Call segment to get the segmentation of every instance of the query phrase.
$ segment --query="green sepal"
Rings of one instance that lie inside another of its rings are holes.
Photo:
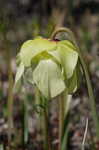
[[[62,66],[64,69],[65,74],[66,78],[67,79],[71,78],[75,69],[78,59],[78,53],[66,45],[62,44],[60,44],[58,48],[58,50],[60,54],[61,62]]]
[[[76,50],[77,49],[75,45],[70,41],[68,40],[63,40],[59,42],[59,46],[61,44],[68,47],[73,50]]]

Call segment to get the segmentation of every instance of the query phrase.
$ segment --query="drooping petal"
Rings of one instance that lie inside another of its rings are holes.
[[[80,65],[78,62],[77,65],[75,69],[71,78],[66,81],[66,85],[68,89],[68,93],[71,94],[73,93],[79,88],[81,80],[81,74]]]
[[[64,71],[67,79],[71,78],[73,74],[73,72],[76,66],[78,59],[78,53],[72,49],[68,46],[63,44],[59,44],[58,49],[58,50],[60,54],[62,66],[64,67]]]
[[[20,55],[21,60],[26,67],[30,66],[31,64],[31,59],[34,59],[32,58],[44,51],[49,50],[55,49],[56,45],[56,42],[52,42],[47,39],[41,38],[36,38],[38,39],[30,40],[26,41],[21,48]]]
[[[69,95],[70,94],[74,93],[77,89],[78,82],[77,79],[77,73],[75,69],[74,72],[72,76],[69,80],[68,79],[66,83],[68,90]]]
[[[65,90],[65,84],[62,77],[61,70],[57,64],[50,59],[46,60],[41,60],[38,65],[35,69],[33,73],[33,80],[34,82],[37,86],[43,95],[47,98],[51,98],[55,97],[61,93]]]
[[[24,66],[22,62],[21,63],[18,68],[17,71],[15,79],[15,85],[16,85],[22,76],[24,72]]]

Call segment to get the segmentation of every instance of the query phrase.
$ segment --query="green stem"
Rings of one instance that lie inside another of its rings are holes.
[[[61,94],[59,97],[59,150],[61,150],[61,146],[62,136],[63,127],[64,117],[64,98],[62,97],[65,97]]]
[[[43,111],[44,119],[44,138],[45,136],[44,143],[44,149],[47,150],[51,150],[51,143],[49,131],[49,123],[48,114],[49,116],[48,111],[48,100],[46,99],[42,96],[43,104],[45,105]],[[45,103],[46,103],[47,104],[45,104]]]
[[[65,90],[64,93],[63,97],[64,101],[64,109],[65,107],[64,111],[65,109],[64,115],[64,119],[62,131],[61,144],[61,150],[67,150],[68,148],[69,134],[69,121],[70,117],[69,119],[70,113],[69,113],[71,98],[70,94],[69,96],[67,90]]]
[[[45,130],[44,128],[45,132],[45,142],[44,140],[45,144],[45,150],[49,150],[50,149],[49,144],[49,136],[48,131],[49,133],[48,128],[48,117],[47,112],[45,107],[44,112],[44,121],[45,127],[44,125]]]
[[[25,131],[24,133],[25,129],[25,105],[23,100],[22,107],[22,136],[21,134],[22,138],[22,143],[21,143],[23,148],[25,148],[25,144],[24,140],[25,134],[24,135]]]
[[[25,147],[26,142],[27,144],[28,138],[28,110],[27,105],[28,107],[27,99],[25,99],[23,101],[23,111],[22,109],[23,113],[23,123],[22,121],[23,127],[23,138],[22,139],[23,147]],[[25,95],[26,97],[27,98],[27,95]]]
[[[9,128],[8,133],[8,138],[10,144],[11,141],[11,137],[13,122],[13,97],[12,93],[13,87],[13,81],[11,68],[9,66],[9,71],[10,69],[9,74],[9,84],[8,97],[8,124]]]
[[[91,82],[87,68],[86,64],[84,60],[81,52],[76,42],[73,32],[67,28],[65,28],[63,27],[58,29],[52,33],[51,39],[54,39],[56,35],[60,32],[65,32],[69,35],[70,35],[71,40],[73,43],[77,48],[77,50],[79,54],[80,61],[82,65],[84,72],[87,84],[88,91],[90,100],[90,104],[92,113],[92,115],[96,129],[96,133],[98,140],[99,138],[99,123],[98,116],[96,111],[96,107],[95,100],[92,87]]]
[[[9,127],[8,132],[8,138],[9,148],[11,144],[11,136],[13,125],[13,75],[11,65],[11,52],[9,42],[6,38],[6,35],[4,35],[4,40],[6,44],[6,47],[5,47],[8,52],[5,51],[5,59],[7,63],[8,73],[9,88],[8,89],[8,102],[7,100],[8,104],[7,106],[8,108],[8,115],[7,113],[8,121],[8,129]]]

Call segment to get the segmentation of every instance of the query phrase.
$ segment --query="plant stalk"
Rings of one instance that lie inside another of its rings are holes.
[[[8,73],[8,79],[9,83],[8,92],[8,102],[7,100],[8,104],[7,106],[8,108],[8,115],[7,113],[8,121],[8,140],[9,148],[10,150],[11,137],[13,125],[13,75],[11,65],[11,52],[9,44],[9,42],[6,38],[6,35],[4,35],[4,40],[6,44],[6,50],[8,50],[8,52],[5,52],[5,59],[7,63]]]
[[[59,99],[58,103],[59,101],[58,105],[59,103],[59,150],[61,150],[61,148],[62,142],[61,144],[62,138],[62,136],[63,132],[62,134],[63,129],[64,115],[64,111],[65,113],[64,108],[64,96],[62,94],[60,95],[58,101]]]
[[[22,106],[23,104],[22,112],[23,110],[22,114],[23,112],[23,118],[22,123],[23,127],[22,131],[23,129],[22,133],[23,131],[22,135],[23,137],[22,138],[22,144],[24,149],[26,144],[27,144],[28,140],[28,110],[27,105],[28,107],[27,100],[28,99],[24,99],[23,102]],[[26,97],[27,97],[27,96],[26,95]]]
[[[8,132],[9,130],[8,134],[8,138],[9,144],[11,141],[11,137],[13,122],[13,97],[12,93],[13,89],[13,83],[12,72],[9,66],[9,84],[8,97],[8,124],[9,128]]]
[[[67,28],[61,27],[63,28],[60,28],[53,32],[51,36],[51,39],[55,39],[55,36],[60,32],[66,32],[69,36],[70,34],[71,41],[76,47],[78,52],[81,64],[84,71],[85,76],[87,84],[88,92],[90,100],[90,105],[92,113],[93,120],[96,128],[96,135],[99,141],[99,121],[96,109],[95,98],[94,99],[93,89],[91,83],[91,82],[88,70],[85,62],[81,52],[75,39],[73,32]]]
[[[45,131],[45,150],[51,150],[50,145],[49,131],[48,125],[49,127],[48,120],[48,115],[45,107],[44,112],[44,121],[45,127],[44,125]]]
[[[49,118],[48,114],[49,116],[48,109],[48,100],[46,99],[42,96],[43,102],[44,106],[45,105],[43,109],[44,123],[44,149],[47,150],[51,150],[51,143],[49,129],[49,121],[48,116]],[[47,102],[46,103],[46,101],[47,101]]]

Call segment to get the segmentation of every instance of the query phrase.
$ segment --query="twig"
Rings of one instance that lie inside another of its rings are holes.
[[[86,149],[84,148],[85,146],[85,142],[87,134],[88,128],[88,117],[86,120],[86,125],[84,135],[82,145],[82,150]]]

